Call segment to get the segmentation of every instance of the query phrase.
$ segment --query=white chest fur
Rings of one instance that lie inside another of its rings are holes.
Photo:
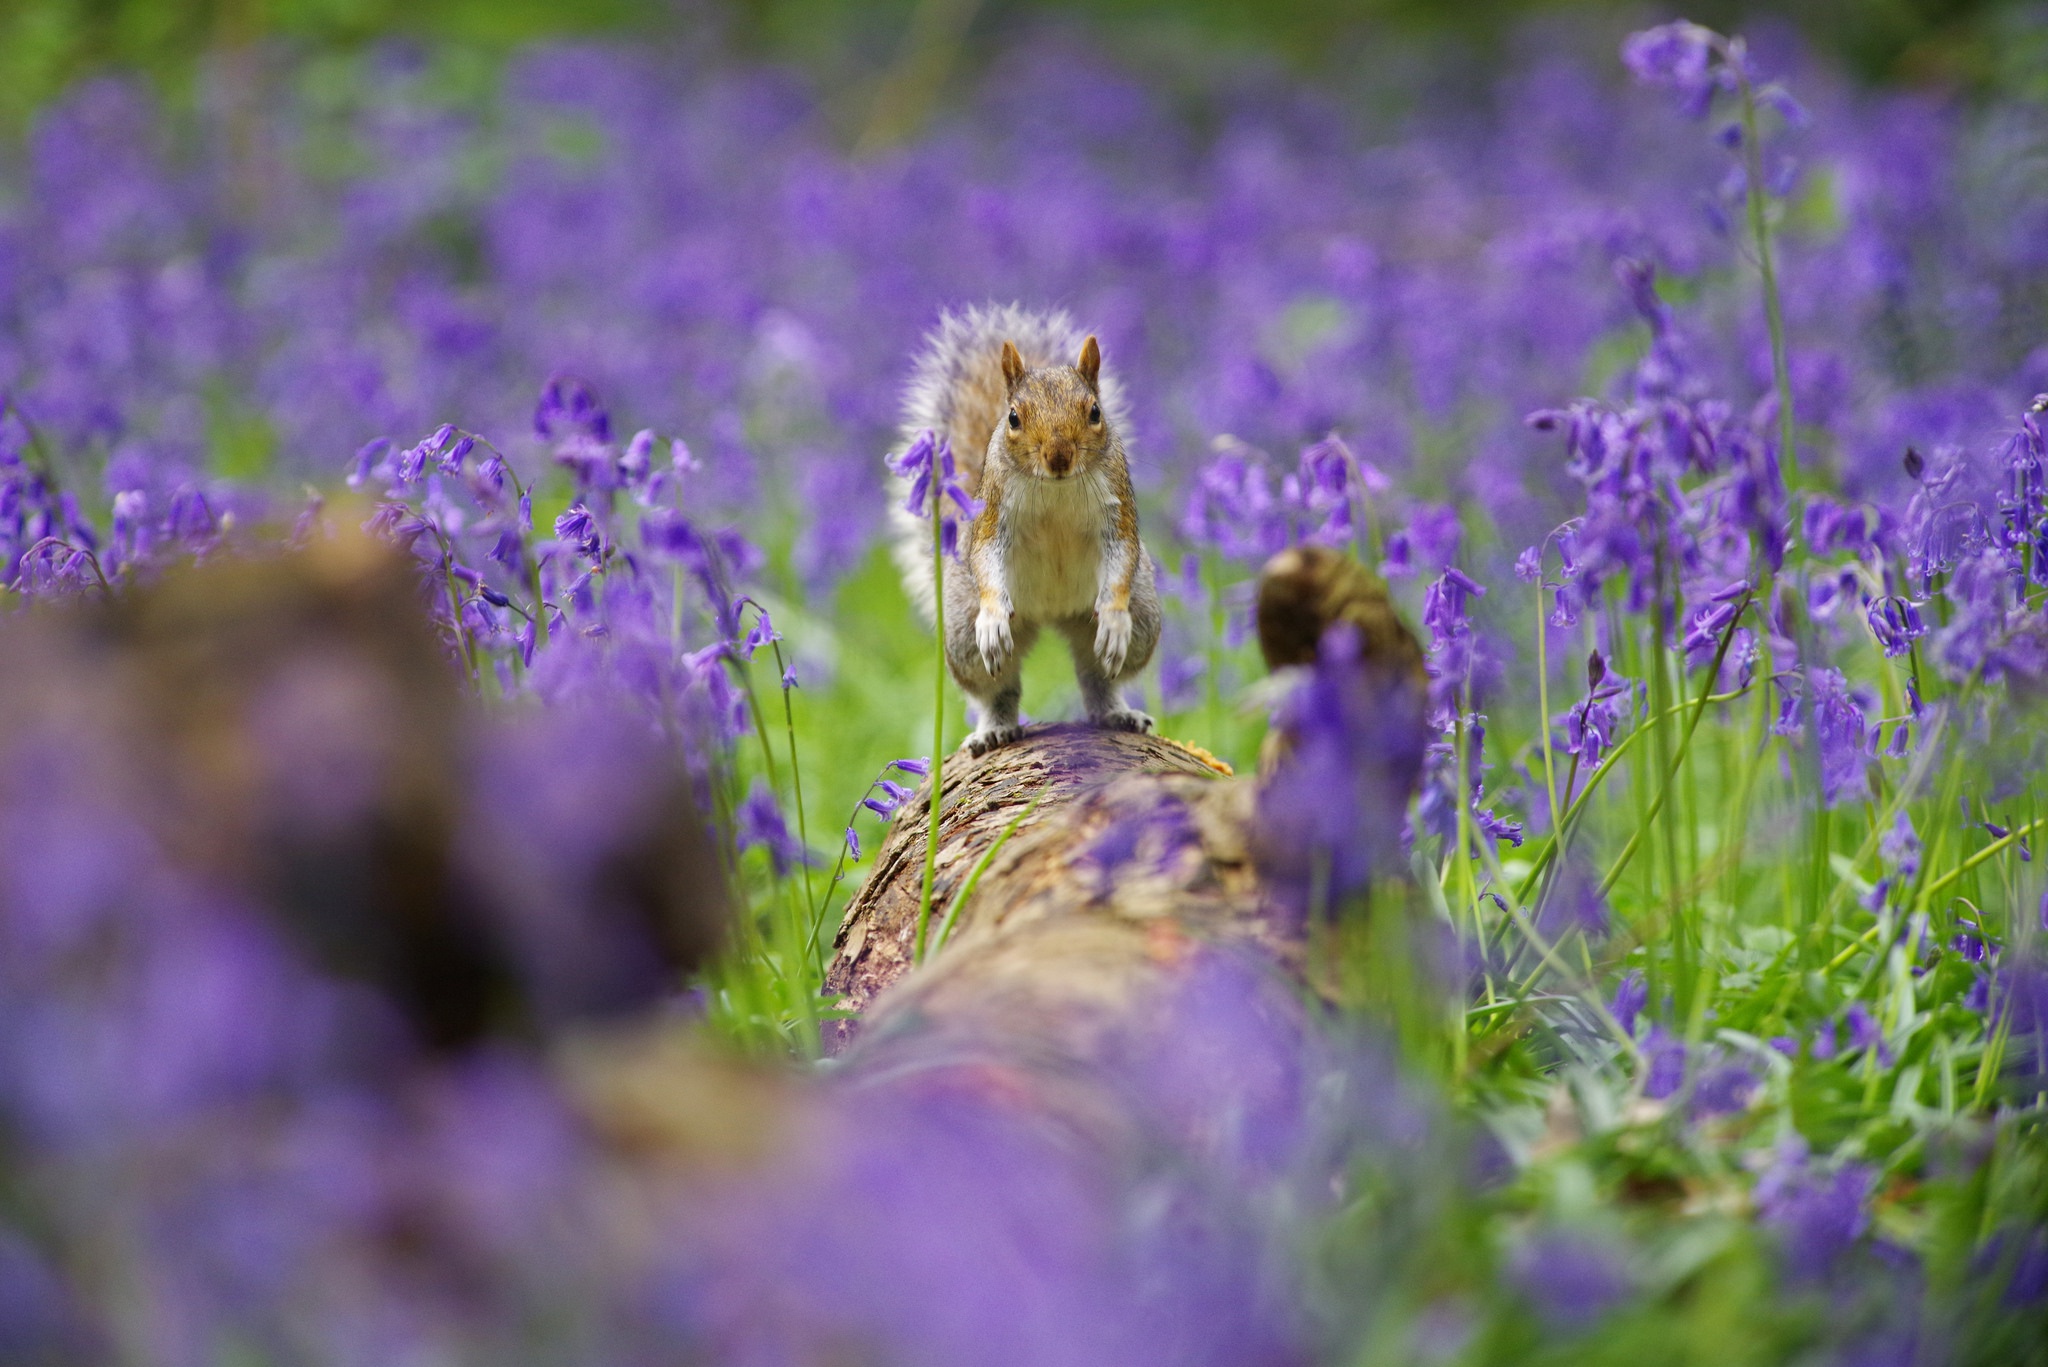
[[[1012,605],[1017,615],[1043,620],[1088,613],[1096,602],[1105,537],[1116,515],[1117,501],[1098,477],[1084,476],[1063,481],[1023,477],[1010,482],[998,522]]]

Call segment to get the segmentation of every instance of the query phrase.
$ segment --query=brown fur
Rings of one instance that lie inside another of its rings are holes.
[[[898,505],[892,512],[894,552],[912,601],[930,617],[942,604],[946,657],[955,679],[977,704],[978,728],[967,744],[978,754],[1019,734],[1022,658],[1046,630],[1063,638],[1072,654],[1086,715],[1099,727],[1148,730],[1152,720],[1126,705],[1119,686],[1142,671],[1157,645],[1161,616],[1151,560],[1140,543],[1137,510],[1120,433],[1125,417],[1115,376],[1103,368],[1100,344],[1062,313],[1010,305],[985,305],[943,314],[923,345],[905,394],[904,451],[927,430],[948,439],[967,490],[985,504],[935,582],[929,523]]]
[[[941,414],[942,426],[937,433],[950,443],[961,472],[963,484],[970,497],[980,498],[984,464],[989,441],[999,423],[1004,422],[1011,390],[1015,382],[1009,375],[1013,357],[1020,377],[1028,371],[1061,364],[1059,358],[1035,352],[1027,355],[1012,342],[1006,342],[1004,353],[989,352],[969,359],[949,392]]]
[[[1076,364],[1028,368],[1014,342],[1005,339],[999,351],[1007,398],[988,442],[980,492],[985,508],[969,530],[962,556],[972,582],[972,597],[959,595],[975,621],[954,620],[953,592],[948,593],[948,655],[957,681],[981,704],[980,726],[968,744],[978,752],[1017,733],[1017,665],[1042,627],[1053,626],[1069,641],[1089,716],[1101,725],[1144,730],[1151,720],[1125,706],[1115,685],[1144,667],[1156,643],[1160,616],[1148,557],[1142,546],[1127,459],[1111,415],[1103,410],[1099,342],[1089,335],[1080,347]]]

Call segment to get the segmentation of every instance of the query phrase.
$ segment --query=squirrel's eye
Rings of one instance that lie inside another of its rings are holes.
[[[1009,411],[1008,418],[1008,424],[1011,430],[1017,430],[1021,428],[1021,420],[1017,411],[1013,408]]]
[[[1091,405],[1089,412],[1089,421],[1092,425],[1101,423],[1101,414],[1099,405]]]

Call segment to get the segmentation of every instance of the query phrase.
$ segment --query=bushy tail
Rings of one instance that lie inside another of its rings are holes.
[[[967,492],[977,498],[988,445],[1006,409],[1008,389],[1000,366],[1003,341],[1014,342],[1029,369],[1076,363],[1085,335],[1063,310],[1030,310],[1018,304],[974,306],[960,312],[946,311],[924,341],[905,393],[903,427],[896,453],[900,454],[926,429],[950,443]],[[906,590],[928,622],[934,617],[931,535],[927,521],[902,510],[908,483],[897,477],[892,480],[892,541]],[[1114,422],[1120,412],[1105,372],[1104,405]]]

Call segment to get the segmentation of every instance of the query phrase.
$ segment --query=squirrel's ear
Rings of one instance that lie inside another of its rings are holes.
[[[1013,389],[1026,374],[1026,368],[1019,352],[1012,341],[1004,340],[1001,359],[1002,369],[1008,386]]]
[[[1098,387],[1100,363],[1100,351],[1096,337],[1091,334],[1086,338],[1076,367],[1091,387]]]

